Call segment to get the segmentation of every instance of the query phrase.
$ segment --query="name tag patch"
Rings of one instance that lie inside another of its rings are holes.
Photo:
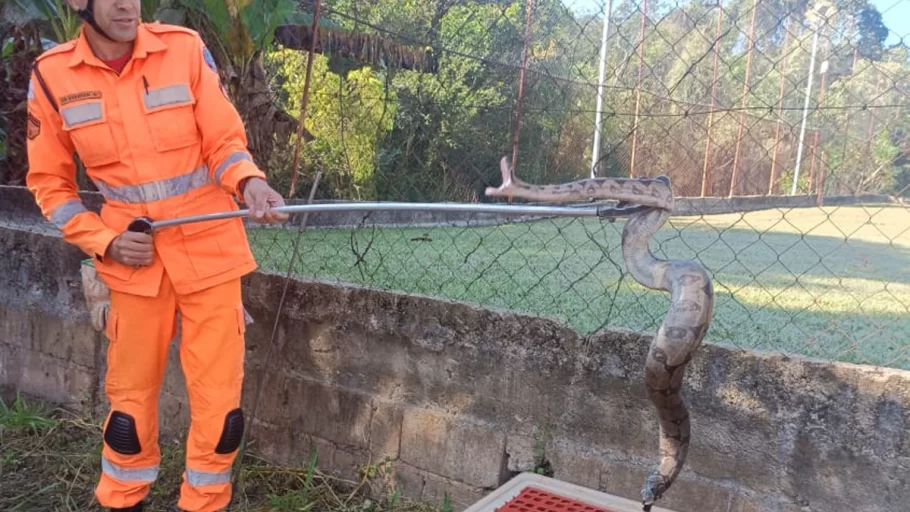
[[[60,98],[60,106],[75,102],[90,99],[101,99],[102,95],[100,91],[84,91],[67,95]]]

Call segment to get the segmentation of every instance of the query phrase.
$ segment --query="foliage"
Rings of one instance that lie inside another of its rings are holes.
[[[68,6],[64,0],[35,0],[34,4],[40,11],[45,20],[49,23],[52,28],[54,36],[54,40],[59,43],[68,41],[77,37],[80,31],[82,22],[76,13]]]
[[[380,158],[379,143],[392,128],[397,103],[394,93],[386,94],[386,76],[375,72],[368,66],[352,69],[342,76],[329,72],[327,56],[314,55],[313,76],[309,99],[309,109],[305,125],[316,140],[303,147],[302,160],[310,166],[317,165],[325,170],[325,179],[339,195],[359,199],[376,199],[375,169]],[[307,55],[290,49],[270,53],[266,62],[275,68],[275,82],[281,89],[287,111],[294,117],[300,116],[300,103],[303,93]],[[291,169],[280,169],[275,176],[282,182]]]
[[[34,405],[30,405],[18,392],[12,406],[8,406],[2,398],[0,398],[0,429],[7,428],[16,428],[39,429],[54,427],[57,423],[54,419],[47,417],[50,411],[40,402]]]
[[[320,197],[432,201],[484,201],[483,188],[499,183],[498,160],[513,151],[513,136],[518,133],[518,168],[530,182],[560,182],[586,177],[590,166],[602,17],[573,13],[559,0],[535,0],[519,127],[517,122],[520,68],[529,3],[524,0],[433,0],[426,2],[327,0],[322,5],[320,55],[316,57],[301,160],[304,176],[322,170],[327,180]],[[612,17],[598,174],[616,176],[669,174],[677,195],[699,195],[703,184],[710,195],[787,193],[794,172],[813,34],[808,21],[816,3],[805,0],[724,1],[716,45],[718,10],[714,3],[650,1],[617,3]],[[887,46],[889,33],[877,8],[867,0],[836,0],[820,30],[798,191],[806,194],[821,186],[823,193],[899,192],[907,178],[908,118],[898,106],[906,103],[910,62],[904,42]],[[200,31],[213,54],[231,98],[246,122],[253,157],[281,184],[290,174],[307,52],[280,47],[275,38],[276,27],[312,21],[312,1],[272,0],[145,0],[142,16],[184,24]],[[433,68],[403,69],[373,51],[367,67],[356,56],[357,40],[370,50],[382,44],[433,58]],[[748,42],[753,10],[755,14],[755,44]],[[63,0],[41,0],[47,9]],[[734,168],[739,182],[730,187]],[[717,76],[711,64],[717,51]]]

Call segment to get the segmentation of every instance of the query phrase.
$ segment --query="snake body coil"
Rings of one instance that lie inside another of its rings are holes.
[[[649,248],[649,240],[666,222],[675,205],[668,177],[632,179],[618,178],[602,178],[586,179],[559,185],[528,185],[514,175],[506,157],[501,162],[503,184],[497,188],[487,188],[486,195],[523,198],[536,201],[565,202],[593,199],[607,199],[648,207],[632,215],[626,223],[622,235],[623,259],[629,272],[636,281],[647,288],[669,292],[671,296],[670,307],[651,344],[645,363],[645,385],[650,400],[657,410],[660,431],[659,446],[660,460],[648,476],[641,492],[643,510],[648,511],[654,503],[666,493],[684,466],[690,442],[690,427],[689,412],[682,395],[682,386],[685,370],[706,334],[713,314],[714,296],[710,275],[702,265],[692,260],[662,260],[654,257]]]

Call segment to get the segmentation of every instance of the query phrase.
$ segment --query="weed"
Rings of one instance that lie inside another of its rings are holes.
[[[48,409],[41,404],[31,407],[19,393],[10,408],[0,397],[0,427],[7,428],[21,428],[42,429],[57,427],[57,422],[49,417],[51,413]]]

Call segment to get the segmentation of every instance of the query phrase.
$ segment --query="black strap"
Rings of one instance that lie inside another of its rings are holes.
[[[38,68],[37,61],[33,63],[32,68],[37,79],[45,95],[52,106],[57,113],[59,113],[59,108],[45,81]]]
[[[94,16],[94,4],[93,0],[88,0],[84,9],[77,11],[78,16],[88,23],[91,27],[101,35],[110,41],[114,41],[98,24]]]

